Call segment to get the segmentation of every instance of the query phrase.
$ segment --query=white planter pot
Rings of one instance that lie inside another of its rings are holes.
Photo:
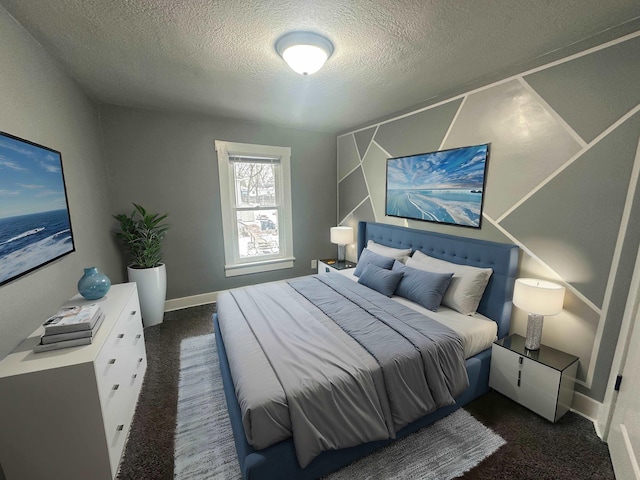
[[[140,302],[141,314],[144,327],[148,327],[162,323],[164,314],[164,308],[166,297],[166,268],[164,264],[159,265],[161,266],[145,269],[138,269],[127,267],[129,281],[136,283]]]

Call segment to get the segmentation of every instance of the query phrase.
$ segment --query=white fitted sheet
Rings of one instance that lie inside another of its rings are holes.
[[[462,314],[452,309],[440,305],[437,312],[433,312],[405,298],[394,295],[392,298],[402,304],[432,318],[454,330],[461,338],[463,343],[465,358],[467,359],[486,349],[490,348],[492,344],[497,338],[497,323],[479,313],[470,316]],[[354,268],[340,271],[338,272],[357,282],[358,278],[353,275]]]
[[[461,338],[463,342],[465,359],[467,359],[490,347],[497,337],[497,323],[478,313],[471,316],[464,315],[452,309],[440,305],[437,312],[430,311],[421,306],[402,297],[392,296],[393,299],[447,326],[456,332]]]

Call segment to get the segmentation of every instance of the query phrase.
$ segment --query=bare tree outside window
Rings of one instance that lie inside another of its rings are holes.
[[[236,204],[236,217],[238,232],[238,240],[239,254],[241,258],[279,254],[278,218],[275,177],[278,165],[269,162],[259,161],[241,160],[237,159],[233,164]]]

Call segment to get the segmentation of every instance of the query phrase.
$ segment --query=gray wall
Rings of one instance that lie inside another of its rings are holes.
[[[596,400],[603,400],[640,239],[640,197],[634,168],[640,135],[640,31],[600,47],[486,86],[391,119],[380,120],[338,137],[338,221],[355,226],[361,219],[408,225],[415,228],[517,244],[522,248],[520,275],[556,280],[568,286],[563,314],[546,318],[542,342],[580,356],[578,391]],[[386,158],[487,142],[491,144],[482,228],[478,230],[384,217]],[[515,308],[511,332],[525,335],[526,313]],[[353,247],[347,253],[354,259]]]
[[[83,273],[83,267],[97,266],[115,282],[123,281],[117,252],[109,238],[110,213],[105,165],[102,158],[98,112],[96,107],[38,44],[4,9],[0,6],[0,90],[2,97],[0,112],[0,130],[54,149],[61,152],[76,248],[76,252],[10,283],[0,287],[0,359],[4,357],[70,297],[77,293],[77,282]]]
[[[108,170],[112,212],[130,212],[132,202],[139,203],[149,210],[168,213],[171,227],[167,235],[164,249],[168,278],[167,298],[172,299],[219,291],[238,286],[309,274],[311,260],[333,256],[336,250],[329,242],[329,228],[335,224],[336,200],[336,154],[335,135],[196,115],[176,114],[111,106],[100,106],[101,119]],[[224,254],[217,160],[214,144],[215,140],[291,147],[294,254],[296,261],[293,269],[226,278],[224,272]]]
[[[63,303],[77,292],[77,282],[86,266],[97,266],[115,282],[123,281],[117,253],[109,237],[108,227],[110,215],[105,165],[102,158],[98,112],[96,107],[40,46],[4,9],[0,6],[0,91],[2,95],[2,105],[0,109],[0,130],[48,147],[61,151],[76,252],[16,280],[0,287],[0,360],[9,353]],[[5,479],[0,465],[0,479]]]

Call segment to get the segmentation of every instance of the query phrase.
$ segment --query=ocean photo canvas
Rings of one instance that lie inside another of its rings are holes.
[[[74,251],[74,246],[60,153],[46,147],[0,132],[0,286],[12,280]]]
[[[489,144],[480,145],[387,159],[386,215],[390,216],[476,228],[480,228],[481,222],[486,170],[489,153]]]

